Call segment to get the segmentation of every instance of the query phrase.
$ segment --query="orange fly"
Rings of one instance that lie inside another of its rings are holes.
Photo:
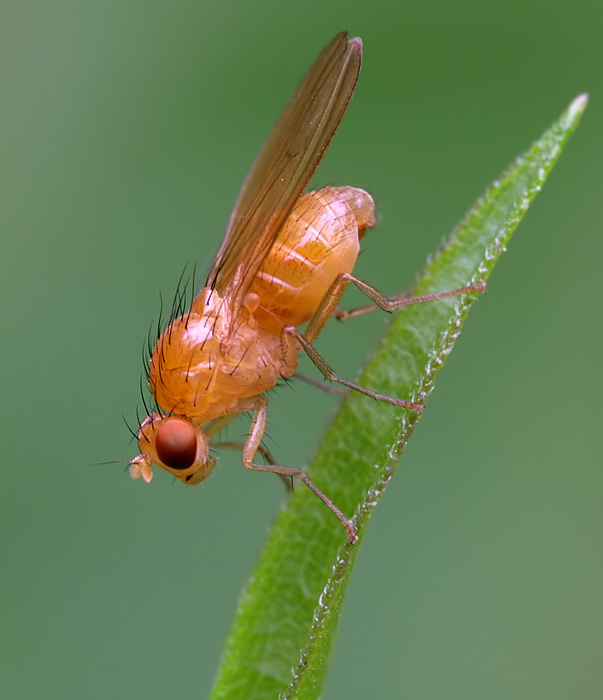
[[[375,221],[373,199],[365,191],[350,187],[327,187],[301,196],[337,129],[352,96],[361,67],[362,41],[341,32],[326,46],[297,89],[274,128],[247,177],[230,218],[225,237],[212,266],[205,287],[196,295],[188,312],[173,321],[160,336],[151,357],[149,370],[150,388],[159,410],[143,420],[138,432],[140,454],[129,463],[131,476],[151,481],[153,463],[187,484],[199,484],[213,471],[216,459],[209,454],[211,440],[240,413],[252,412],[250,433],[242,448],[243,463],[247,468],[301,479],[342,522],[351,541],[358,539],[353,524],[313,483],[301,469],[273,464],[258,465],[254,460],[258,451],[268,454],[261,444],[266,425],[268,401],[264,395],[282,378],[290,377],[296,372],[298,352],[304,350],[325,378],[380,400],[416,410],[422,406],[376,393],[337,376],[312,346],[327,320],[334,315],[343,318],[378,307],[390,311],[405,305],[482,288],[478,285],[427,297],[396,297],[389,299],[351,274],[359,251],[359,241]],[[374,302],[369,307],[346,313],[335,308],[348,282],[352,282]],[[308,322],[304,333],[297,328]]]

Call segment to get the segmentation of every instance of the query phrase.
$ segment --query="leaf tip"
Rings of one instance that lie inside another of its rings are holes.
[[[589,97],[588,93],[583,93],[576,97],[570,105],[568,111],[570,118],[572,121],[576,118],[579,117],[586,107]]]

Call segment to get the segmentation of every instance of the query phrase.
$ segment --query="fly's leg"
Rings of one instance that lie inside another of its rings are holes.
[[[426,295],[411,297],[407,293],[389,298],[380,293],[377,289],[349,273],[343,273],[337,277],[325,295],[309,322],[304,336],[311,344],[315,341],[328,319],[332,316],[340,320],[344,320],[378,309],[391,312],[405,306],[433,301],[472,292],[484,292],[486,287],[484,283],[479,283],[454,290]],[[337,305],[345,289],[350,282],[372,300],[372,304],[347,311],[337,309]]]
[[[355,543],[358,538],[353,525],[335,505],[332,501],[321,492],[301,469],[273,464],[263,465],[258,465],[253,462],[256,453],[260,448],[266,425],[268,400],[261,395],[257,400],[255,406],[248,438],[243,448],[243,463],[245,467],[255,471],[275,473],[288,478],[292,477],[301,479],[312,492],[330,509],[343,525],[351,543]]]
[[[317,338],[328,319],[332,316],[344,320],[373,310],[380,309],[390,312],[408,305],[427,302],[471,292],[483,292],[486,284],[480,283],[450,291],[414,297],[404,294],[390,298],[386,297],[373,287],[348,272],[338,276],[323,298],[318,308],[312,316],[304,334],[292,326],[286,326],[283,330],[281,338],[283,349],[285,365],[290,365],[293,354],[299,349],[303,349],[326,379],[337,383],[379,400],[418,411],[422,410],[421,404],[401,400],[378,393],[339,377],[313,347],[313,343]],[[374,302],[372,304],[347,311],[338,310],[337,305],[345,289],[350,282],[354,284]]]
[[[376,289],[355,277],[350,280],[374,302],[371,304],[348,310],[334,309],[333,316],[339,320],[345,320],[380,309],[390,312],[411,305],[433,301],[473,292],[483,293],[486,289],[485,283],[478,283],[454,290],[412,297],[408,292],[389,298],[384,296]]]
[[[383,401],[390,404],[411,409],[421,413],[423,406],[420,404],[381,394],[339,377],[317,351],[307,337],[295,327],[290,325],[284,327],[281,336],[281,341],[285,362],[292,356],[297,354],[298,347],[304,350],[311,360],[327,380],[335,382],[366,395],[374,399]]]
[[[207,439],[209,439],[218,433],[230,424],[239,414],[237,413],[231,413],[224,416],[222,416],[213,420],[204,426],[204,433]]]
[[[347,396],[348,392],[344,389],[339,387],[326,384],[302,373],[296,372],[293,378],[295,378],[305,382],[327,393],[334,394],[341,397]]]
[[[226,441],[222,442],[215,442],[211,443],[211,448],[220,448],[238,450],[242,452],[245,448],[246,443],[233,441]],[[265,461],[270,465],[274,465],[275,461],[271,453],[264,445],[260,444],[257,448],[257,452],[261,454]]]
[[[215,442],[211,443],[212,447],[217,448],[234,449],[242,452],[245,448],[245,443],[233,441],[226,441],[222,442]],[[271,453],[264,445],[260,444],[257,449],[268,465],[274,465],[275,461]],[[285,476],[279,473],[278,475],[284,483],[288,491],[293,491],[290,477]]]

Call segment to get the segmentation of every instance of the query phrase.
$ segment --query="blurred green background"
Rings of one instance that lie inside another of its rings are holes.
[[[225,454],[211,480],[188,490],[162,472],[149,486],[130,480],[123,464],[93,464],[137,454],[121,416],[134,426],[140,402],[141,348],[150,324],[159,314],[159,290],[169,300],[184,264],[210,264],[241,183],[272,123],[319,50],[341,28],[364,38],[364,66],[355,98],[314,182],[363,186],[376,197],[381,225],[366,238],[358,274],[389,294],[408,288],[428,255],[491,181],[583,91],[591,92],[591,105],[542,193],[520,227],[439,381],[399,471],[371,521],[351,583],[324,698],[501,699],[600,698],[603,685],[603,478],[599,444],[601,413],[601,214],[603,7],[600,2],[360,2],[228,2],[4,1],[0,7],[0,116],[2,343],[1,348],[3,460],[1,478],[2,600],[0,695],[4,698],[196,698],[208,695],[235,604],[284,494],[280,480],[245,471],[237,454]],[[298,383],[272,396],[269,446],[284,464],[306,465],[337,400]],[[318,348],[342,375],[352,378],[388,322],[377,314],[327,328]],[[243,419],[231,428],[231,440],[246,435]]]

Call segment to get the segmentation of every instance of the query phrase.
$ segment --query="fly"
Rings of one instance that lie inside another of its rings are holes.
[[[150,388],[159,410],[144,419],[137,433],[140,452],[130,463],[131,477],[151,482],[154,464],[187,484],[198,484],[209,476],[217,461],[209,454],[210,446],[233,446],[212,439],[239,414],[252,412],[250,432],[242,448],[243,465],[250,469],[301,479],[342,523],[352,543],[358,538],[352,521],[298,468],[274,464],[256,464],[256,453],[269,454],[261,445],[266,426],[268,401],[264,393],[296,372],[298,353],[303,350],[327,379],[381,401],[419,411],[422,405],[377,393],[337,376],[313,346],[329,317],[345,318],[376,308],[391,311],[412,304],[483,289],[483,284],[423,297],[387,297],[352,274],[364,233],[375,224],[374,203],[369,193],[354,187],[329,187],[302,194],[339,125],[355,89],[361,65],[362,41],[341,32],[325,47],[297,89],[260,152],[242,188],[204,288],[195,297],[188,312],[174,320],[160,336],[151,357],[149,371]],[[356,285],[372,302],[369,306],[343,313],[336,307],[348,283]]]

